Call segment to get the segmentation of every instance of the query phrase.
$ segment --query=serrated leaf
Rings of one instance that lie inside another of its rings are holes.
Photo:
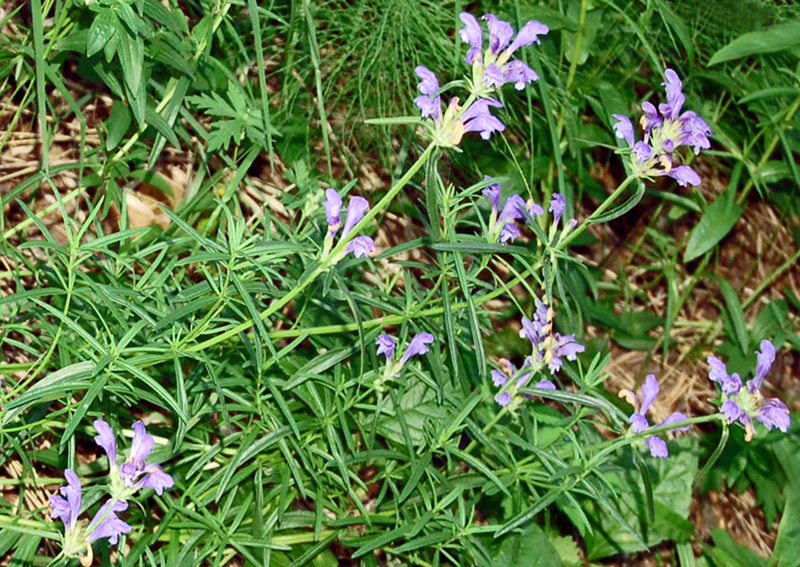
[[[684,261],[689,262],[708,252],[727,235],[734,226],[743,212],[743,208],[736,204],[727,194],[723,194],[708,207],[697,225],[693,230],[686,247],[684,254]]]
[[[764,30],[746,33],[740,36],[716,52],[709,61],[709,66],[746,57],[750,55],[776,52],[800,46],[800,21],[794,21],[775,25]]]

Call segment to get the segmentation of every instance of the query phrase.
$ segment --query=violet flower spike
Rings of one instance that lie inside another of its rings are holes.
[[[400,367],[404,366],[409,359],[416,356],[421,356],[428,353],[429,349],[428,345],[434,342],[435,338],[432,334],[425,332],[421,332],[413,337],[400,360]]]

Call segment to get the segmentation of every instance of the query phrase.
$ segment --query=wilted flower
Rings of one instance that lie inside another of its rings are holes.
[[[707,149],[711,146],[708,137],[712,135],[710,128],[697,114],[691,111],[681,112],[685,100],[680,79],[673,69],[667,69],[665,73],[666,81],[661,85],[665,86],[667,102],[660,104],[657,111],[653,104],[646,101],[642,104],[643,113],[640,122],[644,132],[644,139],[636,142],[633,125],[627,116],[616,114],[612,115],[617,121],[613,126],[617,138],[625,140],[632,151],[630,163],[633,174],[638,177],[669,176],[676,180],[680,186],[690,185],[697,186],[701,181],[696,172],[686,165],[674,165],[677,149],[681,146],[688,146],[694,149],[695,154],[699,154],[701,149]]]
[[[111,490],[113,498],[124,502],[140,489],[145,488],[153,488],[160,496],[164,489],[171,488],[174,484],[172,477],[163,471],[160,466],[147,462],[155,443],[154,438],[146,432],[144,424],[140,421],[135,422],[132,426],[134,433],[129,456],[119,466],[117,462],[116,441],[113,431],[107,422],[98,419],[94,421],[94,426],[98,433],[94,438],[95,442],[105,451],[109,459]]]
[[[82,565],[90,565],[92,561],[92,549],[91,544],[99,539],[108,538],[111,544],[116,544],[120,535],[130,533],[132,527],[118,517],[115,513],[127,510],[127,503],[112,499],[108,501],[101,507],[87,526],[78,520],[81,511],[82,497],[82,489],[79,479],[72,469],[66,469],[64,473],[67,481],[67,486],[61,487],[59,491],[62,495],[50,495],[51,519],[61,519],[65,527],[65,532],[63,540],[63,552],[66,557],[80,557]]]
[[[728,375],[725,364],[715,356],[707,357],[710,368],[709,378],[721,387],[720,410],[730,423],[738,422],[745,427],[745,440],[750,441],[755,433],[753,420],[759,421],[770,430],[774,427],[786,433],[790,426],[790,417],[788,407],[778,398],[764,398],[760,391],[764,379],[770,370],[775,358],[775,347],[768,339],[760,343],[761,351],[756,351],[757,363],[754,377],[743,387],[741,379],[738,374]]]
[[[469,44],[470,48],[466,56],[466,62],[473,69],[472,91],[475,96],[482,97],[490,94],[493,89],[498,89],[507,83],[512,83],[517,90],[522,90],[526,84],[538,80],[537,74],[520,59],[510,60],[512,55],[520,48],[536,43],[541,43],[539,36],[549,33],[548,27],[538,21],[530,21],[522,27],[513,42],[510,41],[515,32],[511,25],[492,14],[485,14],[482,19],[488,22],[489,44],[487,49],[483,52],[483,35],[481,27],[476,18],[469,13],[463,12],[459,16],[465,27],[458,31],[462,41]]]
[[[651,428],[646,414],[656,398],[659,391],[659,386],[656,377],[652,374],[647,376],[642,387],[641,399],[629,390],[621,390],[619,396],[626,399],[634,408],[634,412],[629,419],[631,433],[640,434]],[[665,458],[669,455],[666,443],[663,439],[655,436],[645,437],[644,440],[650,451],[651,456],[659,458]],[[666,418],[658,426],[668,425],[686,420],[686,415],[677,411]],[[677,428],[678,431],[686,431],[689,427]]]

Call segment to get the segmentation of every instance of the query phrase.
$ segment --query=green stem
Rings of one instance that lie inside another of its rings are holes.
[[[631,182],[638,178],[630,174],[606,200],[602,203],[584,220],[582,224],[559,241],[555,247],[555,250],[562,250],[572,241],[586,230],[591,223],[611,206],[617,198],[621,195]]]
[[[321,261],[313,271],[282,297],[273,301],[267,309],[261,313],[259,317],[263,321],[278,311],[290,302],[330,267],[345,249],[351,240],[380,212],[390,203],[412,178],[427,160],[436,146],[431,143],[404,175],[375,206],[370,209],[348,234],[343,236],[327,257]],[[254,320],[248,320],[218,335],[203,342],[187,348],[186,352],[198,352],[224,341],[247,330],[254,325]]]

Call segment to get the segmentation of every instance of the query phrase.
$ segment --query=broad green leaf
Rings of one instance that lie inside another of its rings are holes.
[[[112,9],[103,9],[94,20],[90,28],[86,45],[86,55],[90,57],[103,49],[108,41],[114,36],[120,23],[117,17]]]
[[[115,100],[113,104],[108,123],[108,129],[106,143],[106,150],[112,150],[120,143],[131,124],[131,112],[127,105],[121,101]]]
[[[750,55],[776,52],[800,46],[800,20],[775,25],[764,30],[746,33],[737,38],[716,52],[709,61],[709,66],[746,57]]]
[[[734,226],[743,212],[743,208],[736,204],[727,194],[723,194],[714,201],[707,209],[697,225],[693,230],[686,247],[684,254],[684,261],[689,262],[699,257],[709,251],[727,235]]]
[[[558,567],[562,566],[561,558],[546,534],[538,525],[531,524],[522,531],[506,535],[495,548],[491,554],[491,567],[523,566],[530,567]]]

